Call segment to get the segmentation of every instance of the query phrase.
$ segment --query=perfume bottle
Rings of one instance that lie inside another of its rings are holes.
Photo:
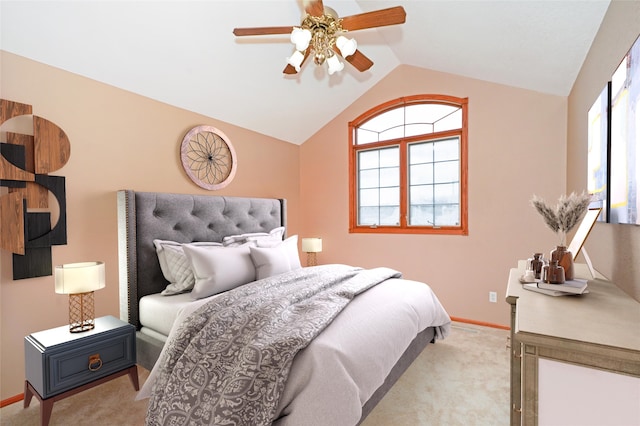
[[[535,279],[540,279],[542,274],[542,269],[545,264],[545,259],[544,261],[543,253],[534,253],[532,260],[532,268],[535,274]]]
[[[564,268],[558,264],[558,260],[551,260],[548,265],[545,265],[542,270],[542,281],[546,283],[555,284],[563,284],[565,281],[565,277]]]

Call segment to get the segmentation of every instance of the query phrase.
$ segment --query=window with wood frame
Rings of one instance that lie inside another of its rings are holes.
[[[442,95],[417,95],[395,99],[373,108],[349,123],[350,211],[350,233],[415,233],[468,235],[467,214],[467,114],[468,99]]]

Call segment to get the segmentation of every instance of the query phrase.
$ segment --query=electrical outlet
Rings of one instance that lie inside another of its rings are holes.
[[[495,292],[489,292],[489,301],[493,303],[497,303],[497,293]]]

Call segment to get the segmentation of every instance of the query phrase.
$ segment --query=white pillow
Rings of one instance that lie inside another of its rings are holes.
[[[184,251],[191,265],[195,280],[195,284],[191,292],[192,298],[198,299],[229,290],[256,280],[256,271],[250,256],[249,246],[223,248],[215,250],[194,246],[185,246]]]
[[[184,246],[216,247],[221,248],[223,244],[214,242],[198,242],[183,244],[172,241],[162,240],[157,239],[153,241],[163,275],[170,284],[160,293],[163,295],[172,295],[182,293],[190,290],[194,287],[195,282],[190,263],[183,251]]]
[[[252,261],[256,271],[256,279],[261,279],[293,270],[301,268],[297,246],[298,236],[295,235],[276,245],[269,246],[267,242],[258,242],[259,246],[261,243],[265,247],[249,247]]]
[[[237,235],[228,236],[223,238],[223,245],[227,247],[236,247],[249,242],[254,242],[266,240],[279,242],[283,242],[282,241],[284,235],[285,229],[284,227],[275,228],[268,233],[263,232],[255,233],[248,233]]]

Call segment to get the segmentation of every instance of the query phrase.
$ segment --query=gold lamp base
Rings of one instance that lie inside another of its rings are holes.
[[[94,309],[94,291],[75,294],[69,294],[69,330],[73,333],[77,333],[91,330],[95,328]]]
[[[317,257],[315,252],[308,252],[307,255],[307,266],[317,266]]]

